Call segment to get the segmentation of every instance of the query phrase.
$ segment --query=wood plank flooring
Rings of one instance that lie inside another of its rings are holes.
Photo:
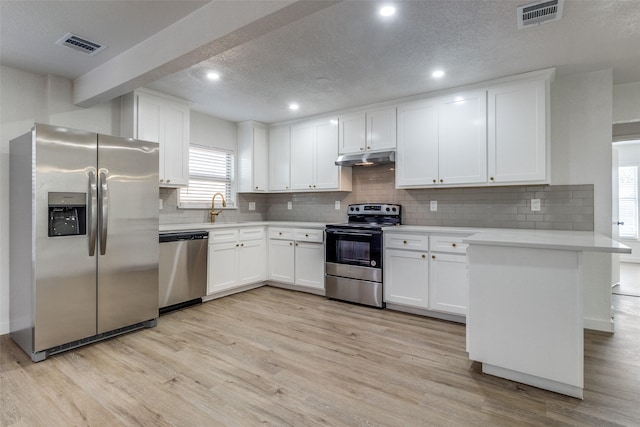
[[[614,296],[617,334],[585,333],[585,397],[582,401],[480,373],[480,365],[469,361],[465,348],[465,326],[386,310],[379,310],[330,300],[316,296],[267,286],[162,316],[156,328],[140,331],[59,355],[35,364],[6,336],[0,337],[0,426],[98,426],[121,425],[168,426],[316,426],[540,426],[561,425],[584,426],[640,426],[640,297]]]

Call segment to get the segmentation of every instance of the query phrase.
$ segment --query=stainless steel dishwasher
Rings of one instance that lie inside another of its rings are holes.
[[[207,275],[208,231],[189,231],[187,232],[160,232],[159,237],[159,302],[160,314],[202,302],[202,297],[206,295]]]

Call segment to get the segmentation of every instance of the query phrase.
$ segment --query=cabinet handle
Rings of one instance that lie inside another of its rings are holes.
[[[277,233],[280,235],[282,235],[282,232]]]
[[[243,247],[244,245],[245,244],[241,243],[240,246]]]
[[[285,189],[289,189],[288,185],[287,187],[286,185]]]
[[[163,181],[164,183],[164,179],[160,179],[161,184]]]
[[[309,188],[312,188],[312,185],[309,185]]]
[[[422,259],[425,259],[426,257],[427,256],[423,254],[422,257]]]
[[[313,185],[313,188],[316,188],[316,185]]]
[[[360,147],[359,150],[362,151],[365,149],[362,147]]]
[[[494,181],[494,177],[490,177],[490,181]]]
[[[168,178],[166,182],[169,183],[172,181],[169,179]]]
[[[289,245],[291,246],[294,244],[291,242],[289,242]]]
[[[404,239],[403,244],[407,244],[407,241],[405,240]]]
[[[298,246],[298,243],[295,243],[295,246]]]
[[[305,237],[309,237],[309,235],[307,234],[305,234]]]
[[[370,146],[366,146],[368,147],[366,148],[370,150],[372,148]]]
[[[456,247],[456,243],[452,243],[452,247],[456,248],[454,247]]]
[[[432,259],[434,259],[435,261],[436,257],[435,255],[434,255],[432,255]],[[423,257],[424,257],[424,256],[423,255]]]
[[[436,183],[437,182],[436,179],[433,179],[433,183]]]
[[[255,188],[256,190],[260,188],[258,187],[257,185]]]
[[[440,179],[440,183],[443,183],[443,179]]]
[[[239,247],[239,244],[234,245],[237,247]]]

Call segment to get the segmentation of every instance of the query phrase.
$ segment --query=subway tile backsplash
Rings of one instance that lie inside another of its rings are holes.
[[[402,205],[402,220],[404,224],[446,226],[573,230],[593,231],[594,212],[593,185],[548,186],[544,185],[526,186],[482,187],[396,190],[394,171],[388,166],[358,167],[353,169],[353,192],[257,194],[242,194],[238,195],[239,209],[224,211],[216,221],[225,222],[260,220],[306,221],[337,223],[346,221],[347,205],[353,203],[378,202],[388,202]],[[160,212],[160,224],[208,221],[208,210],[193,210],[177,209],[177,190],[161,189],[160,194],[165,207]],[[530,199],[541,199],[541,211],[531,212]],[[256,211],[248,211],[249,201],[256,201]],[[437,212],[430,211],[430,201],[437,201]],[[340,201],[340,210],[335,209],[335,201]],[[293,203],[290,211],[287,206],[288,202]]]

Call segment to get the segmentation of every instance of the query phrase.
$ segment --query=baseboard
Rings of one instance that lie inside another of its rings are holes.
[[[279,288],[290,290],[303,292],[317,295],[321,296],[325,296],[325,290],[321,289],[304,286],[289,284],[279,282],[271,281],[266,281],[266,285]]]
[[[604,332],[611,333],[615,333],[615,325],[613,319],[605,320],[599,319],[595,319],[583,318],[583,328],[586,329]]]

